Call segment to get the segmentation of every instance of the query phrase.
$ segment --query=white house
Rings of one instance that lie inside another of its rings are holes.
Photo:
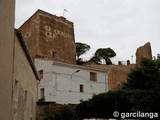
[[[108,74],[106,70],[99,69],[95,68],[87,67],[76,65],[59,62],[53,61],[54,60],[35,59],[35,64],[38,71],[42,79],[41,80],[38,87],[38,97],[39,99],[44,97],[45,95],[45,101],[50,101],[62,104],[77,104],[82,100],[86,100],[92,98],[93,94],[97,94],[108,91]]]

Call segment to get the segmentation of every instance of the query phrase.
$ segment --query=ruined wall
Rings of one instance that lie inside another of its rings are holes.
[[[56,112],[57,114],[57,111],[64,105],[60,104],[56,104],[55,102],[44,102],[40,103],[42,102],[37,102],[37,116],[36,114],[37,118],[35,119],[40,120],[44,120],[45,117],[50,114],[51,114],[53,117]]]
[[[74,28],[73,23],[69,21],[62,17],[58,17],[54,15],[48,13],[41,10],[38,10],[31,18],[22,25],[19,29],[22,30],[23,34],[25,34],[29,33],[29,35],[24,37],[26,40],[32,55],[35,58],[52,59],[57,61],[69,63],[74,64],[76,64],[76,51],[75,47]],[[36,37],[36,38],[33,37],[37,36]],[[34,24],[33,22],[34,20]]]
[[[88,66],[97,68],[104,69],[108,70],[108,90],[115,90],[120,89],[122,85],[121,83],[126,81],[127,75],[130,71],[130,69],[135,67],[135,65],[126,66],[120,65],[86,65]]]
[[[15,9],[15,0],[0,0],[0,119],[3,120],[11,120],[12,118],[12,84],[13,66],[13,47],[14,37],[14,33]]]
[[[68,106],[73,109],[75,109],[76,105],[77,104],[58,104],[54,102],[37,102],[37,120],[44,120],[44,118],[48,115],[52,116],[53,118],[54,116],[57,112],[58,112],[60,108],[64,106]]]
[[[15,37],[14,58],[14,68],[13,85],[13,112],[12,119],[15,120],[35,120],[36,118],[36,109],[37,93],[37,80],[28,60],[16,35],[15,33]]]
[[[130,64],[129,66],[119,65],[89,65],[89,66],[103,69],[107,69],[109,71],[108,76],[108,89],[111,90],[116,90],[120,88],[121,88],[122,83],[121,85],[121,83],[126,81],[127,75],[130,71],[131,68],[134,68],[138,65],[135,65],[138,64],[139,64],[141,58],[144,57],[149,58],[147,59],[152,59],[152,55],[151,46],[149,42],[145,44],[145,45],[138,48],[136,54],[136,60],[136,64],[134,64]]]
[[[136,64],[140,64],[139,63],[142,57],[143,58],[144,57],[149,59],[152,60],[152,54],[150,42],[147,42],[146,44],[138,48],[137,47],[136,56]]]

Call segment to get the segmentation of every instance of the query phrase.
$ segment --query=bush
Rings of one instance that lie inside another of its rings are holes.
[[[44,119],[46,120],[77,120],[77,117],[75,111],[73,110],[74,109],[68,106],[64,106],[60,108],[58,112],[54,115],[54,117],[50,116],[46,116],[48,117]]]
[[[155,92],[144,90],[127,90],[129,91],[122,90],[119,90],[115,91],[110,91],[107,93],[103,93],[93,96],[92,99],[86,100],[88,101],[81,101],[81,103],[77,105],[76,111],[80,118],[115,118],[113,117],[113,113],[114,111],[125,112],[133,112],[137,111],[146,112],[156,112],[160,113],[160,106],[158,102],[160,101],[160,94],[159,92]]]

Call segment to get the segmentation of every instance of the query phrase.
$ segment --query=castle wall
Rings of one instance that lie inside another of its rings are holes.
[[[116,90],[121,89],[122,85],[122,82],[126,82],[127,78],[127,75],[130,71],[130,69],[135,67],[135,65],[123,66],[125,65],[96,65],[92,64],[94,65],[85,65],[87,66],[101,69],[105,69],[108,70],[108,90]]]

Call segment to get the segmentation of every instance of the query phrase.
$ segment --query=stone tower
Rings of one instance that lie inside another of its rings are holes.
[[[23,25],[19,28],[22,32],[23,33],[27,43],[28,47],[33,58],[52,59],[56,61],[58,61],[72,64],[76,64],[76,51],[75,44],[74,29],[73,22],[71,22],[67,20],[63,17],[59,17],[46,12],[41,10],[37,10],[37,12],[32,15]]]
[[[142,57],[143,58],[147,58],[151,60],[152,60],[152,52],[150,42],[147,42],[146,44],[138,48],[137,47],[136,56],[136,64],[139,64]]]

